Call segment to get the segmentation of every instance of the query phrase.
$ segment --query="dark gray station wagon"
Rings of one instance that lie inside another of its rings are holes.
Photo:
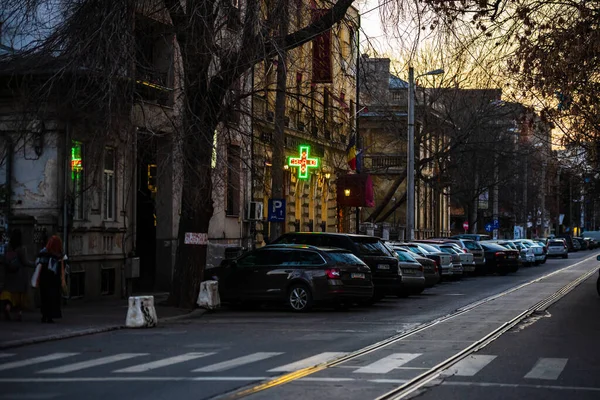
[[[246,304],[266,302],[285,302],[295,311],[301,312],[309,310],[315,303],[327,303],[335,305],[363,302],[371,298],[373,294],[373,286],[371,272],[368,266],[350,252],[342,249],[330,249],[304,245],[271,245],[247,253],[236,260],[224,260],[220,267],[207,270],[206,274],[219,281],[219,291],[222,301],[228,303]]]

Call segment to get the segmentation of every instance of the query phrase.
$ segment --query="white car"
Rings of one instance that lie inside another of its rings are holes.
[[[568,258],[568,247],[565,241],[561,239],[549,239],[547,247],[548,248],[547,257],[557,257]]]

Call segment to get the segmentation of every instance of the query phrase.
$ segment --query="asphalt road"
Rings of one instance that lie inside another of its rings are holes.
[[[549,400],[578,399],[600,399],[600,352],[599,348],[600,330],[600,298],[596,290],[597,273],[541,315],[529,319],[458,365],[445,372],[446,378],[435,383],[436,387],[430,388],[418,398],[424,400],[444,399],[449,400],[475,399],[498,400],[510,399]]]
[[[512,275],[471,278],[441,284],[420,295],[405,299],[389,298],[373,307],[338,311],[324,309],[300,315],[276,308],[248,311],[231,311],[224,309],[196,320],[166,324],[150,330],[126,330],[29,346],[0,353],[0,399],[191,399],[206,399],[255,385],[259,382],[338,357],[451,313],[460,308],[578,262],[580,271],[593,267],[596,261],[579,262],[596,254],[591,252],[577,252],[567,260],[550,260],[544,265],[523,269]],[[322,373],[305,377],[301,381],[267,390],[252,396],[258,398],[318,398],[363,399],[374,398],[406,381],[476,338],[492,325],[501,322],[522,305],[492,304],[463,322],[459,325],[430,332],[432,338],[421,337],[392,348],[387,348]],[[558,283],[541,287],[552,292]],[[395,368],[412,361],[415,367]],[[431,390],[448,390],[443,385]],[[566,279],[561,272],[555,279]],[[526,303],[528,296],[518,296]],[[400,347],[411,345],[410,351]],[[435,339],[442,333],[443,340]]]

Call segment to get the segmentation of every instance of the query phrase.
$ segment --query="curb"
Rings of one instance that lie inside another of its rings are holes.
[[[4,342],[0,342],[0,350],[11,348],[21,347],[29,345],[61,340],[78,337],[114,331],[123,329],[127,329],[124,323],[119,325],[111,325],[95,328],[77,330],[69,332],[24,339]],[[196,309],[184,314],[164,318],[159,320],[159,323],[164,322],[168,323],[181,320],[190,319],[196,317],[200,317],[208,311],[204,309]]]

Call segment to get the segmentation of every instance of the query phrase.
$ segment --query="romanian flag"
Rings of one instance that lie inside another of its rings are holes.
[[[357,159],[356,140],[356,136],[354,133],[350,138],[350,140],[346,152],[347,150],[347,160],[348,164],[351,169],[352,170],[356,170],[357,166]]]

